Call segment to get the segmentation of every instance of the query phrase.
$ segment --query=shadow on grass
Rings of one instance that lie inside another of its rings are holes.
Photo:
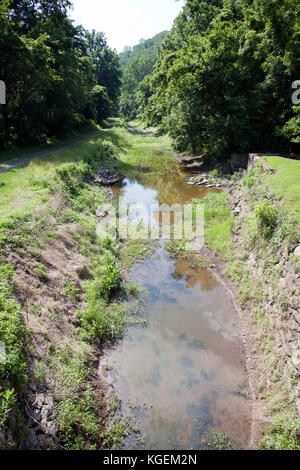
[[[26,170],[33,162],[41,169],[66,163],[83,161],[90,164],[94,171],[103,166],[117,171],[121,174],[127,173],[131,175],[135,173],[147,173],[152,171],[150,167],[132,163],[125,162],[116,156],[100,158],[97,158],[97,139],[110,141],[116,148],[119,154],[122,152],[130,151],[132,145],[126,137],[126,132],[137,135],[144,136],[150,135],[151,133],[140,130],[127,124],[125,124],[116,119],[111,119],[106,122],[106,127],[101,129],[94,135],[82,142],[73,144],[67,143],[64,147],[56,149],[52,149],[50,153],[40,158],[33,157],[32,159],[24,160],[19,166],[7,170],[11,176],[14,172],[18,181],[18,173]],[[119,131],[124,129],[124,135]],[[3,175],[8,174],[6,171]]]
[[[148,131],[145,129],[137,129],[137,128],[132,126],[129,124],[127,124],[127,130],[130,134],[135,135],[141,135],[144,137],[155,137],[156,135],[152,132],[148,130]]]

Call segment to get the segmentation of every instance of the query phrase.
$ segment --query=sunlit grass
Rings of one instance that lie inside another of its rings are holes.
[[[274,156],[266,157],[268,166],[276,170],[274,174],[269,175],[267,178],[271,185],[274,192],[283,197],[283,204],[289,212],[289,215],[293,217],[300,226],[300,161]]]
[[[11,218],[25,212],[33,210],[47,199],[47,190],[35,189],[32,184],[33,179],[37,181],[44,178],[53,178],[55,167],[61,163],[72,162],[79,162],[94,150],[97,139],[109,140],[116,146],[120,153],[120,170],[127,174],[134,174],[139,171],[162,171],[171,165],[174,159],[169,140],[167,136],[154,137],[154,129],[142,129],[137,122],[131,123],[129,128],[118,119],[111,119],[109,124],[113,126],[101,130],[92,137],[87,137],[85,141],[57,151],[42,159],[33,161],[27,164],[0,174],[0,224],[7,221]],[[2,159],[10,157],[22,156],[22,150],[3,154]]]
[[[47,189],[43,190],[39,187],[37,191],[32,184],[33,179],[36,181],[43,178],[53,178],[55,166],[65,162],[77,162],[83,159],[86,154],[91,151],[99,135],[94,137],[88,137],[86,141],[75,146],[58,152],[50,156],[40,160],[35,160],[27,164],[10,170],[0,174],[0,224],[4,223],[11,218],[19,215],[24,212],[31,211],[42,203],[44,199],[47,199]]]
[[[218,193],[212,193],[207,195],[204,199],[199,201],[199,202],[204,204],[205,230],[205,242],[208,246],[211,249],[219,255],[222,259],[227,259],[230,253],[230,233],[231,215],[230,217],[231,209],[227,199],[227,194],[223,192]]]
[[[121,153],[120,157],[123,162],[130,165],[132,171],[136,170],[153,172],[162,171],[170,167],[174,162],[174,155],[171,149],[171,140],[166,136],[156,137],[154,133],[155,130],[150,128],[146,129],[142,128],[138,122],[133,121],[125,131],[126,139],[128,143],[127,148]]]

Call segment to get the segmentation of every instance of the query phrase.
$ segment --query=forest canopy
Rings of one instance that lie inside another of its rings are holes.
[[[140,83],[138,93],[139,112],[146,124],[156,126],[172,137],[176,150],[204,153],[207,157],[217,159],[226,158],[231,151],[299,150],[300,120],[300,107],[292,104],[292,83],[300,78],[300,5],[298,0],[189,0],[175,21],[172,29],[159,48],[159,55],[153,72]]]
[[[187,0],[182,11],[176,19],[170,32],[164,31],[132,48],[128,47],[119,55],[108,46],[104,33],[86,30],[81,26],[75,26],[67,14],[72,2],[68,0],[5,0],[0,5],[0,79],[6,82],[7,104],[0,107],[0,147],[8,147],[17,142],[45,142],[49,137],[58,136],[83,126],[91,120],[100,123],[117,112],[126,120],[141,118],[145,124],[157,127],[161,132],[169,134],[176,150],[205,154],[208,158],[217,160],[225,158],[233,151],[299,151],[300,137],[300,104],[292,102],[292,84],[300,78],[300,5],[298,0]]]
[[[9,146],[16,142],[42,142],[53,136],[59,136],[84,125],[91,119],[99,123],[104,119],[112,115],[117,105],[121,81],[121,72],[117,54],[108,47],[104,34],[85,30],[80,26],[75,27],[67,13],[72,3],[67,0],[6,0],[0,4],[0,78],[6,83],[7,97],[7,105],[1,106],[0,117],[0,147]]]
[[[123,52],[119,54],[119,58],[122,70],[122,84],[119,111],[121,116],[127,119],[134,119],[138,116],[139,100],[139,85],[145,77],[153,73],[154,66],[158,58],[159,47],[168,32],[164,31],[150,39],[146,40],[141,39],[139,44],[131,48],[126,46]]]

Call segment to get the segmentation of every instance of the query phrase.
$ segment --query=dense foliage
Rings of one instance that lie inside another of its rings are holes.
[[[104,35],[96,32],[89,33],[81,27],[75,27],[68,16],[68,10],[71,4],[68,0],[7,0],[0,3],[0,78],[5,82],[7,91],[7,104],[0,107],[0,146],[7,146],[16,141],[46,141],[48,137],[60,135],[84,124],[90,119],[99,122],[112,114],[118,100],[121,74],[117,54],[108,48]]]
[[[139,102],[141,115],[147,124],[159,126],[162,131],[170,134],[177,150],[203,153],[210,158],[226,158],[231,151],[288,150],[299,151],[300,108],[292,104],[292,82],[300,78],[299,22],[300,4],[295,0],[189,0],[176,20],[172,29],[162,44],[154,72],[139,85]]]
[[[158,52],[159,46],[168,32],[162,32],[150,39],[146,40],[141,39],[140,43],[132,48],[126,46],[124,50],[119,56],[119,58],[123,73],[121,93],[120,104],[120,112],[121,116],[127,119],[133,119],[137,117],[139,102],[138,87],[144,78],[152,73],[153,69],[158,57]]]

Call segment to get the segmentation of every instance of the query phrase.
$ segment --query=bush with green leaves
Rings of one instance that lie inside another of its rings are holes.
[[[95,409],[95,401],[92,393],[88,393],[86,392],[82,398],[69,398],[59,403],[57,409],[57,422],[59,431],[59,435],[62,439],[62,441],[68,450],[89,450],[96,449],[96,445],[100,438],[100,426],[101,424]]]
[[[277,208],[273,206],[267,201],[263,203],[256,206],[255,211],[255,215],[257,222],[258,230],[261,235],[266,239],[270,239],[274,233],[278,222],[278,217],[279,213]]]
[[[3,391],[0,391],[0,429],[5,425],[10,415],[10,414],[14,409],[16,405],[17,400],[15,391],[16,390],[7,388]]]
[[[74,161],[70,163],[65,163],[57,166],[55,170],[56,178],[61,188],[63,194],[69,199],[78,196],[80,191],[87,179],[87,176],[90,174],[91,170],[90,166],[86,163],[82,162],[75,163]]]
[[[118,168],[118,149],[111,141],[98,139],[95,146],[91,152],[84,157],[85,162],[88,163],[93,170],[98,170],[99,166],[104,165],[109,168],[116,169]]]

